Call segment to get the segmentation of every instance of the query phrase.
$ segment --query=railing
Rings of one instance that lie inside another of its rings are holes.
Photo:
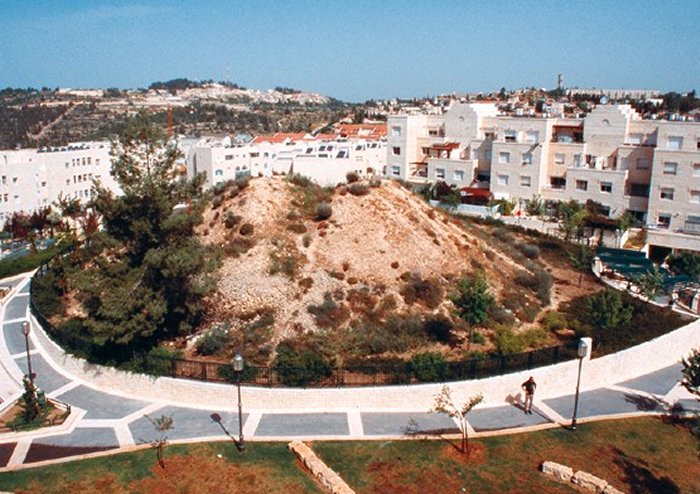
[[[239,374],[233,370],[232,365],[220,362],[162,356],[147,354],[133,355],[129,363],[129,369],[153,375],[213,382],[240,382],[252,385],[275,387],[351,387],[438,382],[477,379],[551,365],[576,358],[577,346],[562,345],[513,354],[492,355],[455,362],[440,362],[424,365],[418,365],[411,362],[369,363],[340,368],[321,363],[311,367],[297,368],[277,366],[248,366]],[[50,338],[70,352],[81,355],[104,355],[106,350],[81,335],[59,330],[43,315],[34,302],[36,284],[32,283],[30,289],[30,311]],[[41,276],[47,271],[52,259],[39,268],[33,277]]]

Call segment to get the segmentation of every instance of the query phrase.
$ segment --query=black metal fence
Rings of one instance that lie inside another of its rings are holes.
[[[146,354],[132,355],[127,369],[157,376],[164,376],[214,382],[236,382],[240,379],[243,384],[274,387],[336,387],[394,385],[478,379],[550,365],[576,358],[577,348],[574,344],[555,346],[516,354],[491,355],[454,362],[437,362],[420,366],[409,362],[358,365],[339,368],[321,364],[312,367],[300,368],[273,366],[248,366],[239,374],[234,371],[231,364],[202,360],[198,360]],[[47,334],[57,343],[72,353],[83,356],[99,355],[101,349],[90,340],[72,332],[59,330],[44,316],[34,303],[34,283],[31,285],[30,310]],[[34,276],[42,276],[48,265],[42,265]]]

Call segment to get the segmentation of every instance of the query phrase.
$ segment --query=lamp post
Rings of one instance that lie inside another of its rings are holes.
[[[580,339],[578,345],[577,352],[577,356],[579,360],[577,381],[574,407],[573,416],[571,424],[571,430],[576,430],[577,422],[577,416],[579,397],[580,384],[583,359],[588,355],[588,351],[589,347],[588,343],[584,339]]]
[[[22,324],[22,332],[25,338],[26,353],[27,357],[28,372],[28,376],[31,384],[33,389],[34,385],[34,381],[35,375],[33,372],[30,353],[29,344],[30,325],[28,321],[24,321]]]
[[[233,368],[237,375],[238,406],[239,422],[239,438],[237,445],[239,452],[243,452],[245,450],[245,446],[243,434],[242,405],[241,394],[241,377],[244,366],[244,360],[243,356],[237,353],[233,359]]]

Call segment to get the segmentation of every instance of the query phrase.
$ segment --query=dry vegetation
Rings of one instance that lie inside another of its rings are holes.
[[[216,296],[209,301],[208,324],[199,335],[224,324],[231,334],[224,347],[242,349],[257,363],[267,363],[281,340],[312,340],[340,363],[368,353],[406,357],[418,350],[436,350],[452,358],[464,358],[466,345],[464,327],[455,315],[450,297],[458,278],[483,272],[498,303],[490,326],[480,331],[486,338],[479,338],[470,350],[487,351],[499,346],[501,340],[517,336],[516,332],[536,330],[518,346],[529,347],[552,343],[556,338],[532,324],[550,303],[551,270],[557,285],[551,295],[554,304],[592,288],[589,279],[582,288],[572,286],[569,280],[576,279],[571,269],[550,256],[539,259],[539,252],[531,253],[515,239],[482,226],[470,224],[435,209],[396,182],[353,184],[324,190],[301,179],[261,178],[219,187],[198,231],[204,241],[224,247],[225,258]],[[431,337],[429,328],[437,326],[446,325],[448,336]],[[389,335],[407,340],[399,344],[385,342]],[[191,339],[188,352],[196,351]],[[421,323],[424,329],[410,328]]]

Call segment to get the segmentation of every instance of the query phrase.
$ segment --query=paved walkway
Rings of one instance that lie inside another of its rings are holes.
[[[174,428],[168,436],[171,441],[183,441],[236,438],[239,430],[238,415],[233,407],[226,410],[185,406],[174,396],[168,402],[149,400],[148,395],[137,399],[94,389],[87,381],[68,373],[50,359],[36,338],[30,335],[30,351],[37,384],[51,397],[71,405],[73,412],[64,425],[32,432],[0,434],[0,471],[49,460],[150,443],[157,437],[149,418],[165,415],[174,418]],[[243,430],[246,440],[337,439],[391,439],[458,432],[456,422],[446,416],[427,412],[381,412],[357,409],[340,411],[283,413],[278,410],[253,410],[243,414]],[[602,388],[581,393],[578,413],[579,421],[665,412],[672,403],[680,403],[689,410],[700,410],[700,404],[679,385],[681,365],[677,364],[661,370]],[[3,322],[0,334],[0,393],[5,408],[21,394],[21,377],[27,370],[26,347],[20,324],[28,319],[29,279],[24,276],[0,281],[0,285],[13,286],[13,291],[0,310]],[[535,400],[534,414],[526,415],[517,404],[476,408],[469,416],[469,429],[475,435],[500,434],[567,425],[573,413],[574,395]],[[232,402],[236,395],[231,387]]]

